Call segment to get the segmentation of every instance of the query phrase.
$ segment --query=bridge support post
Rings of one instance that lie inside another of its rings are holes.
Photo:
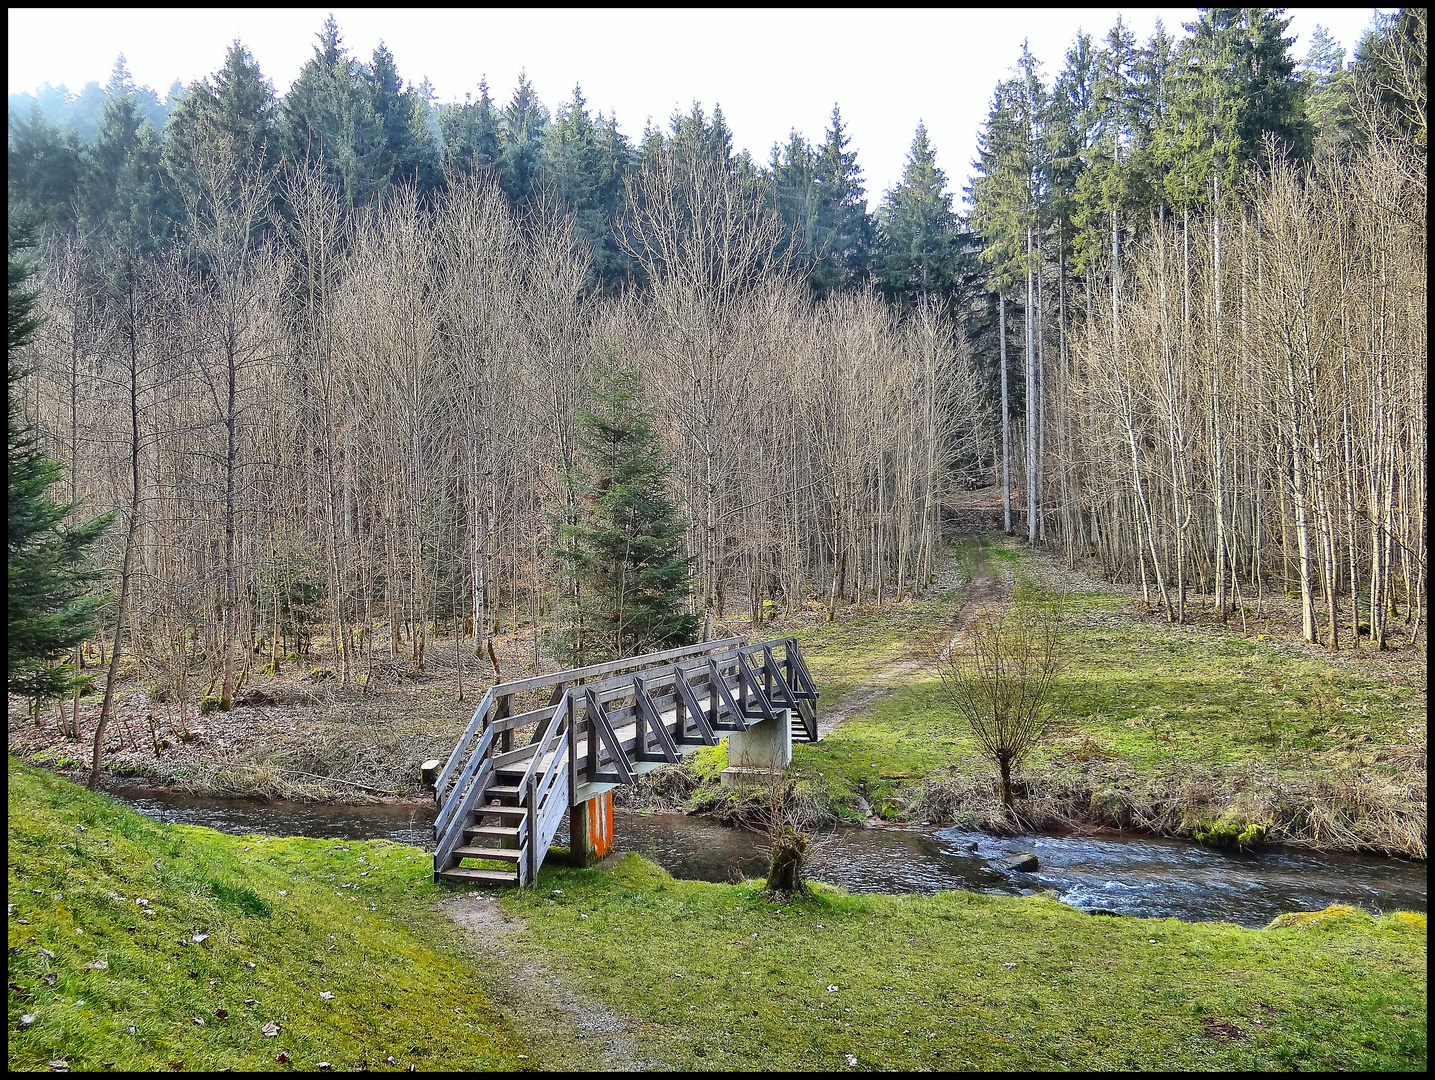
[[[763,782],[773,771],[780,775],[792,758],[791,717],[790,710],[776,710],[774,718],[753,724],[746,732],[732,732],[728,737],[729,767],[720,774],[720,783],[729,786],[746,782]]]
[[[581,803],[572,806],[570,810],[570,854],[572,862],[578,866],[589,866],[605,857],[613,848],[613,812],[611,791],[607,791]]]

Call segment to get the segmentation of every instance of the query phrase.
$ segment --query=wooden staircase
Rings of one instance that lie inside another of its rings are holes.
[[[497,685],[489,690],[436,780],[434,878],[490,885],[532,885],[566,810],[705,745],[715,745],[723,731],[746,731],[754,723],[777,720],[786,711],[793,741],[817,741],[816,690],[793,637],[750,646],[740,637]],[[518,694],[550,690],[548,704],[514,713]],[[533,732],[525,745],[514,747],[514,732],[531,727]]]

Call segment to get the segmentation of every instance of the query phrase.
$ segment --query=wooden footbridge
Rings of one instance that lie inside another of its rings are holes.
[[[612,842],[611,790],[728,735],[731,773],[762,772],[788,763],[792,739],[817,741],[817,691],[793,637],[750,645],[738,637],[495,685],[486,694],[450,756],[435,776],[435,877],[469,882],[533,885],[565,812],[569,812],[573,856],[581,862],[605,855]],[[517,711],[526,700],[541,699],[547,691],[547,703]]]

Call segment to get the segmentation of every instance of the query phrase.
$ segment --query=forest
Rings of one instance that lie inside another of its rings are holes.
[[[1386,647],[1396,623],[1421,636],[1426,595],[1426,26],[1423,9],[1377,18],[1351,59],[1323,32],[1299,61],[1278,9],[1214,9],[1140,44],[1120,21],[1103,37],[1079,36],[1052,77],[1025,50],[993,93],[972,184],[956,206],[925,129],[916,130],[902,180],[872,208],[837,105],[820,143],[794,132],[763,164],[736,153],[720,108],[680,113],[630,143],[613,116],[590,115],[580,88],[551,116],[524,77],[501,108],[482,83],[478,100],[438,106],[428,85],[406,85],[384,45],[366,62],[349,54],[331,17],[299,78],[281,99],[238,41],[212,76],[159,97],[132,81],[121,57],[106,87],[9,104],[10,255],[29,269],[39,324],[8,364],[12,404],[61,466],[58,494],[77,521],[117,513],[93,552],[106,598],[99,638],[72,658],[81,669],[133,657],[154,691],[228,704],[252,667],[304,663],[315,635],[335,643],[335,679],[362,691],[377,659],[423,665],[427,649],[452,649],[460,668],[492,665],[491,635],[531,628],[554,609],[591,619],[596,656],[603,613],[583,609],[572,547],[592,500],[582,496],[584,416],[602,409],[600,388],[626,372],[679,521],[687,624],[702,641],[726,610],[746,608],[754,628],[782,610],[904,598],[932,580],[953,487],[1001,484],[1007,529],[1131,583],[1170,620],[1237,619],[1268,594],[1299,599],[1303,637],[1331,648]]]

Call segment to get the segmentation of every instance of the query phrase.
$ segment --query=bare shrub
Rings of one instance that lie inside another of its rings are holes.
[[[1053,604],[1018,596],[1005,611],[980,614],[966,630],[966,649],[951,649],[938,664],[943,686],[956,711],[969,725],[982,751],[999,769],[1001,801],[1008,812],[1014,815],[1012,774],[1044,736],[1049,721],[1044,706],[1062,662],[1062,611],[1065,606],[1059,595]]]

